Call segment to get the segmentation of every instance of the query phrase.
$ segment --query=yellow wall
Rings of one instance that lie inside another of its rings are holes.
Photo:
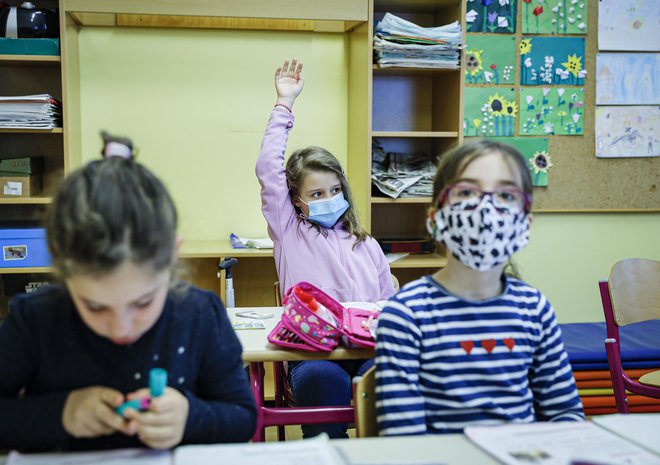
[[[634,257],[660,259],[660,214],[537,214],[533,222],[529,245],[516,256],[522,278],[539,288],[550,299],[561,323],[585,321],[604,321],[597,284],[599,279],[606,279],[613,264],[621,259]]]
[[[230,232],[248,236],[262,237],[266,235],[266,226],[260,211],[259,187],[254,174],[254,165],[269,112],[275,100],[273,81],[274,70],[285,58],[296,56],[305,62],[306,87],[296,106],[297,123],[289,144],[290,149],[313,144],[328,147],[346,166],[347,58],[346,37],[340,34],[97,28],[86,27],[80,34],[80,68],[83,160],[97,158],[100,150],[99,129],[132,137],[141,150],[140,159],[164,179],[174,196],[181,215],[181,231],[187,240],[227,238]],[[561,322],[603,320],[596,283],[607,276],[611,266],[618,258],[645,257],[660,259],[660,214],[537,214],[534,222],[530,245],[516,257],[524,279],[540,288],[550,298]]]
[[[165,181],[179,209],[182,233],[187,240],[228,239],[230,232],[249,237],[266,237],[266,225],[260,210],[259,185],[253,171],[268,117],[276,98],[273,80],[275,69],[287,58],[296,57],[304,62],[305,88],[296,105],[297,122],[289,142],[289,150],[315,144],[329,149],[346,166],[347,128],[346,122],[348,73],[346,36],[342,34],[201,30],[106,28],[85,27],[79,34],[82,130],[82,161],[98,158],[101,146],[99,130],[131,137],[140,150],[139,159]]]

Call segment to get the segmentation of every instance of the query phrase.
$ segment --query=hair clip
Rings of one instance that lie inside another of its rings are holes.
[[[102,130],[101,135],[103,142],[103,148],[101,154],[104,158],[118,157],[125,159],[134,159],[137,155],[137,149],[133,149],[133,144],[130,139],[123,137],[113,136]]]

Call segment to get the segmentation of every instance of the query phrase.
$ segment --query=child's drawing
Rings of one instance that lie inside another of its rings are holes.
[[[518,107],[516,103],[515,92],[513,88],[495,87],[465,87],[464,92],[465,103],[464,114],[464,136],[514,136],[515,121],[518,116]]]
[[[598,48],[602,51],[612,50],[617,51],[660,51],[660,33],[658,33],[659,5],[658,0],[600,0],[598,10]]]
[[[548,149],[549,143],[549,138],[513,137],[486,137],[487,139],[508,144],[516,148],[528,161],[528,168],[530,171],[533,185],[539,187],[548,187],[548,171],[553,165]]]
[[[511,34],[516,32],[516,10],[517,0],[467,0],[466,17],[466,32],[481,32]]]
[[[596,103],[601,104],[623,105],[636,104],[646,105],[653,104],[660,104],[660,54],[654,53],[598,53],[597,58]]]
[[[571,85],[584,85],[587,72],[584,68],[585,58],[585,38],[527,37],[522,39],[519,45],[520,59],[520,84],[525,85],[546,85],[555,84],[564,86]]]
[[[515,79],[515,71],[516,55],[515,51],[516,41],[515,36],[489,36],[468,34],[465,54],[466,70],[465,81],[469,84],[513,84]]]
[[[545,87],[541,88],[535,87],[520,88],[520,115],[519,136],[540,135],[583,135],[584,129],[584,121],[585,106],[584,88]]]
[[[522,32],[525,34],[587,34],[587,16],[588,0],[523,0],[522,23]]]
[[[660,106],[597,106],[596,110],[595,123],[596,157],[649,157],[660,156],[660,136],[658,132],[660,128]]]

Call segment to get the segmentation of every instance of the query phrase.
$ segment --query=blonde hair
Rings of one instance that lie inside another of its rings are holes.
[[[286,176],[292,200],[297,199],[300,195],[300,189],[305,179],[310,172],[332,172],[338,176],[343,194],[349,206],[340,219],[346,228],[349,234],[356,237],[355,246],[370,236],[360,225],[359,219],[353,204],[351,191],[344,172],[335,156],[321,147],[311,146],[295,151],[289,158],[286,165]],[[311,226],[316,228],[320,234],[327,235],[327,229],[311,222]]]

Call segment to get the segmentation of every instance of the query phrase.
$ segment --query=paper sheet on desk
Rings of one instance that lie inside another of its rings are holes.
[[[21,454],[14,451],[9,454],[7,461],[5,465],[124,465],[128,464],[135,465],[171,465],[171,459],[172,455],[170,451],[159,451],[143,449],[122,449],[118,450],[93,452],[58,453],[36,454]]]
[[[174,465],[216,465],[220,464],[243,465],[299,465],[303,464],[312,465],[349,465],[338,450],[332,447],[326,435],[311,439],[281,443],[253,443],[237,445],[223,445],[183,446],[176,449],[174,453]]]
[[[660,413],[631,413],[629,414],[622,414],[600,415],[592,417],[592,421],[600,426],[653,451],[660,455]]]
[[[506,465],[568,465],[574,461],[606,465],[612,464],[641,465],[660,465],[660,457],[604,429],[589,421],[567,422],[519,424],[511,424],[499,426],[467,427],[464,432],[470,440]]]

